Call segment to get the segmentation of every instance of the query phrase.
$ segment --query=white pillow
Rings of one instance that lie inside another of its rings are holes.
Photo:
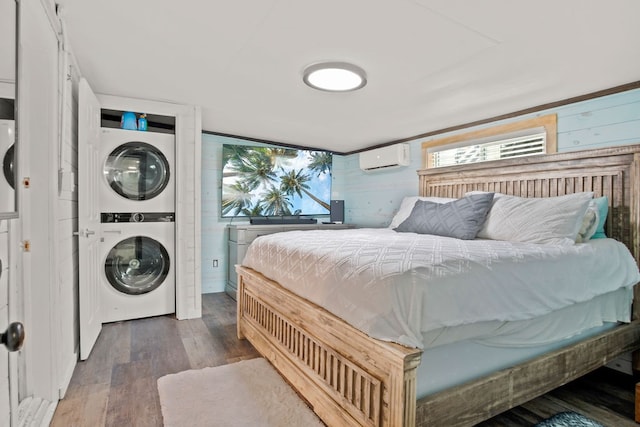
[[[429,201],[436,203],[447,203],[458,199],[453,198],[430,197],[408,196],[402,200],[400,207],[387,228],[395,229],[396,228],[409,217],[412,211],[417,200]]]
[[[589,203],[588,207],[584,216],[582,219],[581,226],[576,238],[576,243],[582,243],[586,242],[592,238],[596,232],[599,224],[600,216],[600,212],[597,204],[593,198]],[[464,196],[487,193],[486,191],[476,191],[466,192]],[[501,196],[506,196],[502,193],[494,193],[494,201]]]
[[[556,244],[573,245],[581,228],[586,211],[593,196],[593,192],[581,192],[557,197],[537,198],[523,198],[514,196],[504,195],[495,198],[486,220],[477,237],[496,240],[550,244]]]

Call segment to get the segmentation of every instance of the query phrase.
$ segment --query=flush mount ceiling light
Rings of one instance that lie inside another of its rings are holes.
[[[357,90],[365,86],[367,82],[364,70],[357,66],[346,62],[325,62],[311,65],[304,70],[303,81],[309,86],[315,89],[334,92],[341,92]]]

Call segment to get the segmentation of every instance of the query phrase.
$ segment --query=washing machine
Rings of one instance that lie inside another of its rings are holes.
[[[2,119],[0,122],[0,160],[2,163],[2,177],[0,177],[0,212],[9,212],[15,210],[15,195],[14,190],[15,186],[14,179],[14,144],[15,140],[14,121]]]
[[[101,133],[100,150],[102,169],[99,203],[101,212],[175,212],[175,138],[173,134],[167,134],[107,128],[103,128]]]
[[[103,261],[101,295],[102,319],[103,323],[175,313],[175,225],[173,213],[139,212],[137,213],[102,213],[101,223],[101,253]]]

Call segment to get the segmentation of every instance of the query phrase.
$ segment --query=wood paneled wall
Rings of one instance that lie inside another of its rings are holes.
[[[558,152],[563,152],[632,144],[640,142],[640,88],[629,91],[567,105],[551,110],[547,110],[518,118],[484,125],[454,133],[443,134],[429,138],[411,141],[411,165],[404,168],[365,173],[358,168],[358,154],[341,157],[334,157],[333,192],[339,194],[339,198],[345,200],[345,221],[360,226],[384,227],[389,224],[403,197],[418,194],[418,187],[416,171],[422,167],[421,146],[423,142],[510,122],[555,113],[557,117],[558,134],[557,138]]]

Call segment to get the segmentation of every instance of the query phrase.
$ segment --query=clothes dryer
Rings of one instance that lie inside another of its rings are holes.
[[[102,169],[101,176],[99,204],[101,212],[175,212],[175,138],[173,134],[167,134],[107,128],[102,128],[100,148]]]
[[[102,239],[101,237],[103,267],[101,277],[101,301],[103,323],[175,313],[175,230],[174,213],[102,213]]]
[[[2,119],[0,122],[0,160],[2,163],[2,171],[0,179],[0,211],[15,211],[14,205],[15,195],[14,190],[15,186],[14,177],[14,156],[15,128],[14,121]]]

